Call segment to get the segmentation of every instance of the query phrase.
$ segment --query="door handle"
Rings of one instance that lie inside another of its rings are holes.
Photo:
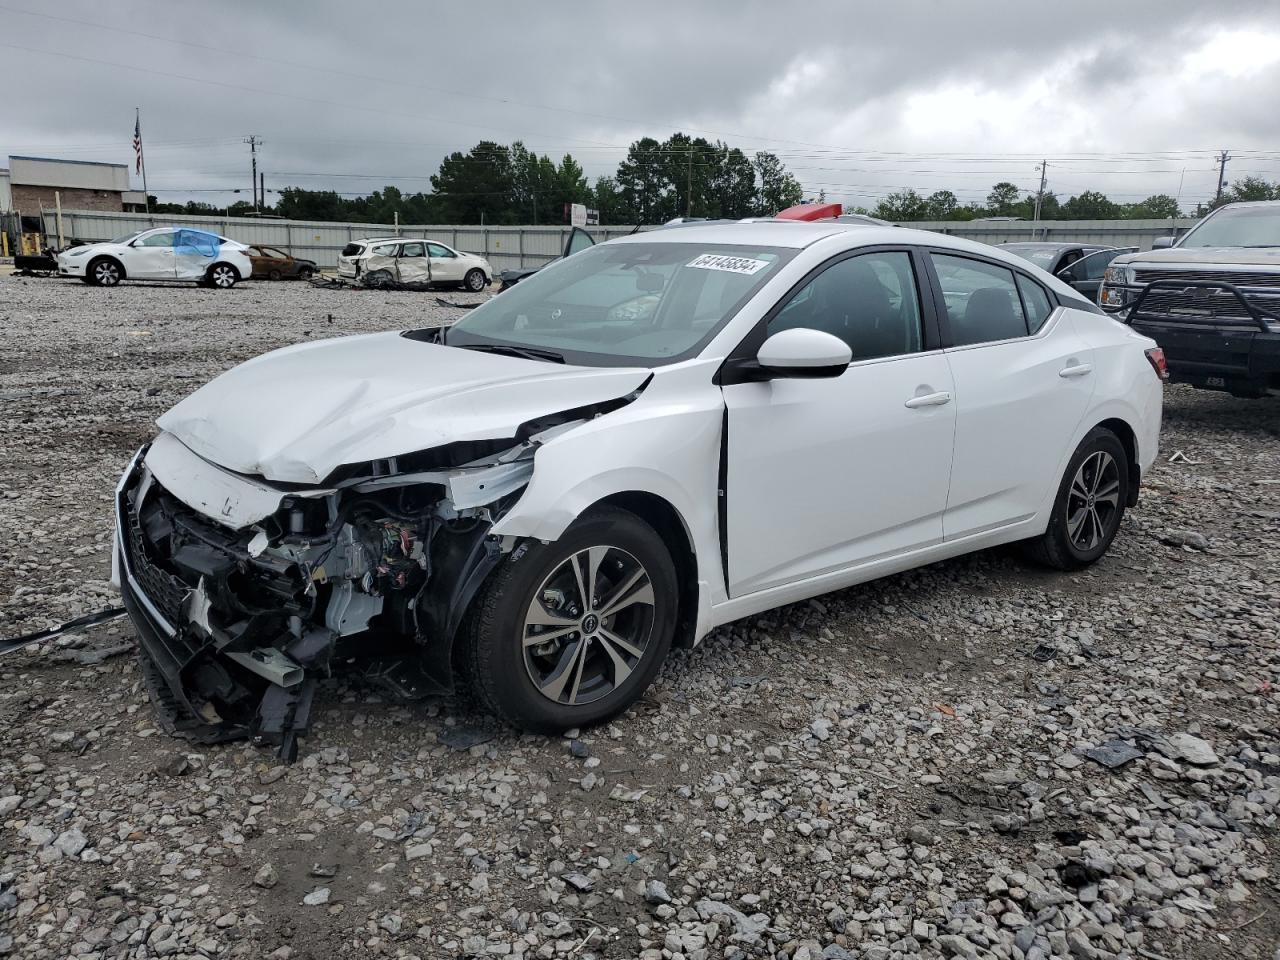
[[[937,393],[915,396],[905,401],[904,406],[910,409],[916,409],[926,407],[943,405],[950,402],[953,395],[949,392],[937,392]]]
[[[1092,372],[1092,364],[1086,363],[1069,363],[1059,372],[1059,376],[1063,378],[1071,378],[1084,376]]]

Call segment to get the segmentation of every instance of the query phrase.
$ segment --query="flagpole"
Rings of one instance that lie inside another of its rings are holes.
[[[150,214],[149,199],[146,176],[145,153],[142,147],[142,143],[140,123],[140,108],[135,107],[136,128],[138,135],[138,155],[144,187],[144,201],[146,214]]]

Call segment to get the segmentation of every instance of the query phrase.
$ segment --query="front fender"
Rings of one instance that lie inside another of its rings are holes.
[[[537,450],[531,481],[515,506],[494,525],[490,533],[499,536],[530,537],[546,541],[557,540],[577,517],[606,497],[633,492],[649,493],[669,503],[681,518],[691,539],[699,577],[712,595],[724,595],[719,543],[718,494],[723,405],[720,389],[705,381],[692,397],[664,398],[662,384],[652,384],[636,402],[557,437]]]

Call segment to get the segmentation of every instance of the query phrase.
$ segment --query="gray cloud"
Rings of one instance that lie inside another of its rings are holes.
[[[11,87],[0,129],[0,151],[130,162],[133,106],[142,106],[150,189],[168,199],[236,200],[222,188],[248,187],[247,133],[265,138],[262,162],[270,188],[294,184],[356,193],[394,182],[404,190],[426,190],[442,155],[483,138],[524,142],[555,157],[571,151],[593,176],[611,172],[633,138],[691,129],[751,150],[776,150],[811,191],[862,204],[903,185],[980,197],[999,178],[1034,184],[1034,155],[1064,156],[1051,166],[1051,186],[1064,196],[1091,185],[1121,197],[1173,190],[1182,176],[1186,199],[1202,198],[1214,181],[1207,155],[1183,154],[1166,162],[1064,160],[1069,153],[1141,154],[1198,149],[1270,150],[1280,118],[1268,107],[1280,76],[1280,59],[1268,53],[1280,36],[1280,9],[1261,0],[1203,4],[1165,0],[1115,3],[1080,0],[1067,6],[996,0],[980,4],[929,0],[850,4],[834,0],[784,6],[762,0],[725,4],[649,3],[463,5],[227,2],[199,7],[154,1],[117,6],[70,0],[53,7],[29,0],[5,0],[0,16]],[[1280,152],[1248,163],[1280,180]],[[1235,40],[1212,44],[1225,31]]]

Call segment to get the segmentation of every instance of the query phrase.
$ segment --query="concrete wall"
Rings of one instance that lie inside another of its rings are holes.
[[[13,209],[11,198],[10,179],[10,174],[8,169],[0,168],[0,212],[7,212]]]

